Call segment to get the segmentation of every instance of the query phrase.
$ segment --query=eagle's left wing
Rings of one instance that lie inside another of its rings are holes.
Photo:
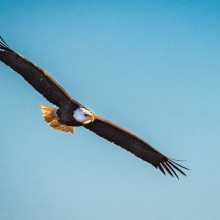
[[[4,40],[0,37],[0,61],[1,61],[12,68],[12,69],[18,73],[31,85],[49,101],[59,107],[66,105],[72,106],[75,109],[81,106],[83,106],[76,101],[77,100],[72,99],[62,87],[45,71],[30,61],[20,55],[14,51],[6,44]]]
[[[174,173],[174,175],[178,178],[176,171],[178,171],[182,174],[186,176],[186,175],[180,168],[187,169],[162,154],[154,148],[151,145],[144,141],[134,134],[128,131],[109,121],[97,116],[95,116],[94,122],[83,126],[109,141],[114,143],[119,146],[132,153],[136,156],[158,168],[165,174],[166,170],[172,177]]]

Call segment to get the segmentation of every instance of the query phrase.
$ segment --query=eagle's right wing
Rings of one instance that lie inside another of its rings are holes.
[[[109,121],[95,115],[95,121],[83,126],[100,136],[111,142],[112,142],[130,152],[134,154],[134,155],[151,164],[156,168],[159,168],[165,175],[166,170],[171,176],[175,175],[178,179],[177,171],[184,175],[186,174],[180,168],[188,169],[180,165],[173,160],[167,157],[162,154],[149,144],[134,134],[128,131]]]

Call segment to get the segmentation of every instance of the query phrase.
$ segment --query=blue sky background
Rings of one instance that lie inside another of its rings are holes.
[[[39,104],[51,105],[17,74],[4,65],[0,63],[0,116],[1,120],[0,139],[0,219],[5,220],[74,220],[117,220],[121,219],[132,220],[165,220],[195,220],[216,219],[220,217],[219,205],[220,197],[219,189],[220,181],[219,163],[220,147],[220,32],[220,2],[211,0],[149,1],[0,1],[0,33],[12,48],[44,69],[67,90],[71,96],[101,116],[113,121],[130,130],[149,142],[164,154],[173,158],[188,160],[182,164],[192,169],[186,178],[182,176],[180,180],[165,176],[151,166],[118,147],[82,128],[77,128],[74,135],[54,131],[43,121]]]

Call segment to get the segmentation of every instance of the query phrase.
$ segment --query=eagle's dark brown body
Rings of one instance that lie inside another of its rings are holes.
[[[72,107],[74,106],[69,105],[65,105],[58,108],[60,109],[57,110],[57,114],[59,118],[60,122],[62,122],[64,124],[71,126],[83,126],[83,123],[82,123],[78,121],[73,117],[74,113],[74,111],[77,109]]]

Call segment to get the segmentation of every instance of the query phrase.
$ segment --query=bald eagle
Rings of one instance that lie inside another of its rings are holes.
[[[103,138],[117,145],[134,154],[134,155],[151,164],[156,168],[159,168],[162,173],[166,174],[166,172],[173,176],[175,175],[178,179],[177,171],[186,176],[182,169],[189,169],[179,164],[178,164],[176,160],[168,158],[146,142],[134,134],[111,122],[100,117],[72,98],[67,93],[63,88],[42,69],[10,48],[6,42],[0,37],[0,60],[22,76],[26,81],[48,100],[48,101],[57,106],[57,108],[51,108],[41,104],[41,110],[45,121],[53,128],[60,131],[74,133],[74,127],[81,126],[93,132]]]

